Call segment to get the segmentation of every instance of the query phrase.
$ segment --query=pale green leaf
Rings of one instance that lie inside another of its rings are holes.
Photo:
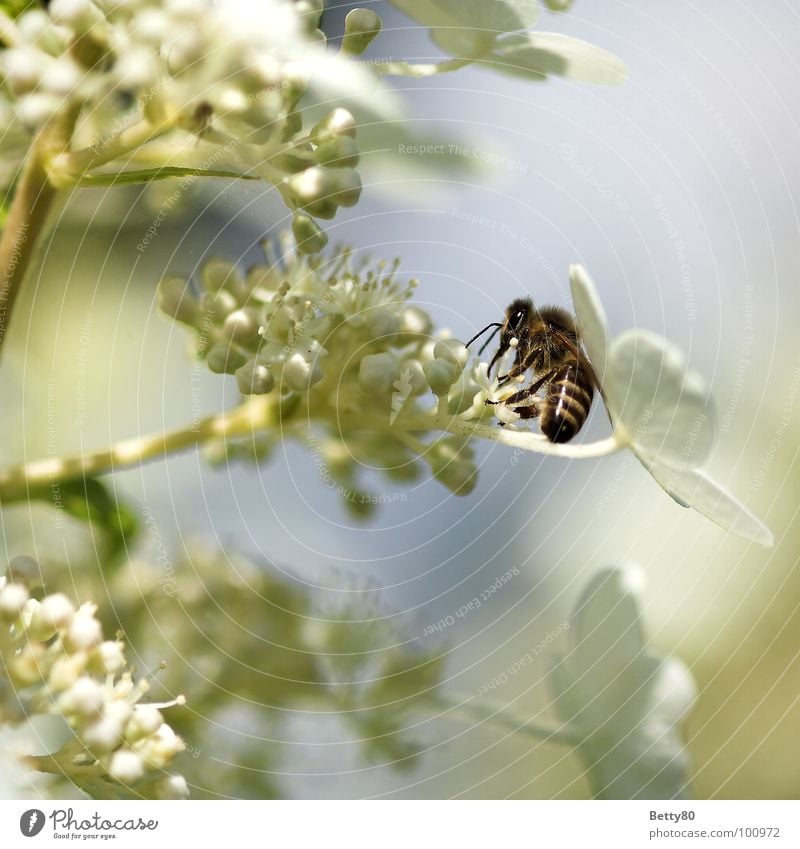
[[[696,510],[732,534],[770,548],[774,542],[773,534],[765,524],[732,495],[702,471],[695,469],[675,468],[656,462],[643,462],[655,479],[680,505]]]
[[[708,457],[714,440],[715,416],[704,381],[694,372],[687,370],[686,360],[680,350],[656,334],[642,330],[629,330],[614,339],[609,349],[605,377],[603,383],[606,399],[614,424],[639,456],[675,467],[698,466]]]
[[[627,78],[627,69],[624,63],[610,52],[584,41],[556,33],[531,32],[514,34],[498,39],[491,56],[482,63],[498,71],[533,79],[543,79],[551,75],[563,76],[575,80],[600,84],[620,84]]]
[[[483,56],[491,49],[498,34],[512,32],[532,27],[538,18],[538,5],[534,0],[439,0],[390,0],[392,4],[417,22],[430,29],[432,38],[444,50],[454,56],[465,57]]]

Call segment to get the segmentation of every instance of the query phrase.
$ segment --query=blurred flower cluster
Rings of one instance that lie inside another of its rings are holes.
[[[0,722],[18,724],[44,713],[64,718],[72,733],[57,752],[43,756],[28,755],[25,759],[32,768],[68,779],[95,798],[147,797],[152,798],[183,798],[189,793],[183,777],[165,772],[185,745],[165,721],[159,708],[167,706],[140,702],[150,687],[146,678],[135,678],[125,656],[125,645],[119,640],[104,640],[102,626],[96,615],[96,605],[87,602],[77,608],[63,593],[52,593],[37,599],[31,595],[31,586],[39,576],[39,567],[31,558],[19,557],[11,562],[7,576],[0,577],[0,656],[4,673],[0,680]]]
[[[408,730],[410,717],[436,688],[441,671],[440,657],[409,642],[403,626],[382,609],[378,590],[361,587],[344,577],[330,592],[310,589],[301,579],[273,565],[232,550],[222,551],[194,538],[178,556],[138,557],[113,572],[106,587],[115,619],[122,623],[130,647],[147,668],[165,662],[152,687],[167,699],[177,692],[185,693],[188,709],[176,712],[173,725],[188,746],[181,765],[194,798],[219,796],[271,798],[286,792],[277,783],[285,747],[280,740],[291,741],[290,720],[296,715],[357,743],[369,761],[410,767],[417,747]]]
[[[369,761],[410,767],[418,747],[406,728],[436,688],[442,670],[439,656],[412,646],[378,603],[376,591],[346,583],[331,595],[309,591],[301,580],[233,551],[221,552],[195,539],[174,561],[163,552],[155,560],[142,556],[106,571],[104,581],[94,569],[72,573],[78,596],[108,594],[104,614],[88,603],[77,608],[61,593],[31,598],[31,575],[39,575],[39,565],[25,556],[13,560],[7,578],[0,578],[0,651],[6,672],[0,679],[0,723],[21,724],[42,713],[64,719],[70,727],[69,737],[54,755],[22,757],[29,768],[48,773],[57,786],[71,782],[93,797],[217,797],[221,792],[234,797],[274,798],[285,792],[274,782],[283,752],[280,738],[290,736],[284,727],[294,712],[320,723],[338,723],[342,734],[357,741]],[[128,651],[142,667],[160,670],[154,677],[136,678],[126,660],[122,641],[102,639],[102,625],[123,627]],[[161,708],[186,701],[186,708],[171,711],[169,726],[163,720]],[[181,776],[164,772],[179,751]],[[149,691],[165,699],[158,705],[139,701]]]
[[[152,169],[175,166],[216,173],[223,165],[244,176],[264,178],[277,186],[289,208],[298,213],[298,228],[312,235],[315,246],[323,237],[309,215],[330,219],[339,207],[354,204],[362,188],[355,167],[358,160],[353,116],[342,108],[330,110],[308,128],[299,102],[314,88],[323,100],[361,96],[375,89],[374,78],[344,54],[328,52],[318,24],[323,8],[322,0],[218,0],[129,0],[123,4],[86,0],[53,0],[46,8],[32,7],[13,18],[0,10],[0,68],[4,81],[0,109],[12,129],[3,163],[10,179],[25,149],[20,141],[59,120],[73,125],[70,149],[53,154],[48,166],[54,184],[66,186],[89,179],[88,185],[100,185],[104,174],[119,181],[122,168],[129,182],[138,173],[130,169],[139,162]]]

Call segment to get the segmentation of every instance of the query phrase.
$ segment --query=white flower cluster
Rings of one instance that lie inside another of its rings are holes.
[[[13,126],[33,132],[58,116],[75,123],[72,151],[86,145],[79,153],[56,152],[48,169],[57,185],[70,185],[112,162],[128,169],[138,156],[152,165],[184,166],[199,163],[225,164],[246,176],[263,178],[277,185],[288,206],[299,215],[295,226],[302,246],[310,252],[324,245],[324,237],[309,216],[332,218],[339,207],[355,204],[361,191],[353,115],[341,108],[330,111],[312,129],[304,128],[301,100],[313,87],[328,104],[335,97],[356,97],[375,88],[373,78],[344,55],[327,52],[324,35],[317,28],[323,8],[323,0],[205,0],[52,0],[47,9],[33,8],[13,20],[0,13],[0,37],[7,47],[0,52],[0,71],[5,83],[0,112],[14,111]],[[145,158],[143,147],[170,132],[175,143],[151,149]],[[210,154],[198,153],[196,139],[214,147]],[[180,142],[181,132],[196,137],[189,146]]]
[[[469,355],[461,342],[433,334],[431,320],[424,311],[408,303],[417,281],[401,282],[396,277],[397,265],[357,258],[349,249],[336,250],[330,258],[300,256],[285,237],[281,258],[265,243],[267,262],[242,273],[231,263],[213,258],[203,267],[198,294],[183,277],[167,277],[160,285],[160,306],[166,313],[197,330],[197,352],[214,372],[234,374],[243,395],[272,393],[281,408],[282,434],[308,440],[308,424],[322,425],[328,434],[314,443],[326,470],[342,485],[342,492],[352,492],[358,463],[383,467],[392,479],[403,481],[416,477],[419,456],[430,465],[435,476],[453,491],[464,495],[474,487],[476,470],[468,440],[457,434],[424,445],[399,425],[413,415],[426,415],[436,410],[491,420],[492,412],[485,404],[485,366],[464,370]],[[484,374],[483,385],[474,375]]]
[[[154,798],[185,798],[189,792],[183,777],[164,772],[185,745],[164,720],[158,705],[139,702],[149,688],[146,679],[134,680],[124,655],[124,644],[118,640],[104,640],[101,625],[95,616],[96,606],[88,602],[76,608],[66,596],[57,592],[38,600],[31,597],[28,582],[39,569],[30,558],[17,558],[11,562],[8,577],[0,577],[0,651],[4,674],[0,681],[0,722],[22,723],[38,713],[63,716],[74,735],[56,754],[26,758],[34,768],[67,777],[96,798],[129,794]]]

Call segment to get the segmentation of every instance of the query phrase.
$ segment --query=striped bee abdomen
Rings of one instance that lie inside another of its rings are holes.
[[[591,381],[586,372],[576,362],[561,366],[548,384],[548,388],[542,408],[540,425],[542,432],[549,441],[556,443],[568,442],[578,433],[588,416],[593,396],[593,389]]]

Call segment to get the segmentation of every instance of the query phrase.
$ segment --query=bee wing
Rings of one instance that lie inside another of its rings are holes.
[[[560,343],[564,345],[577,359],[581,367],[585,370],[594,386],[600,395],[608,412],[606,401],[602,386],[598,378],[586,353],[582,349],[580,345],[576,345],[568,336],[560,331],[554,330],[553,333]]]

